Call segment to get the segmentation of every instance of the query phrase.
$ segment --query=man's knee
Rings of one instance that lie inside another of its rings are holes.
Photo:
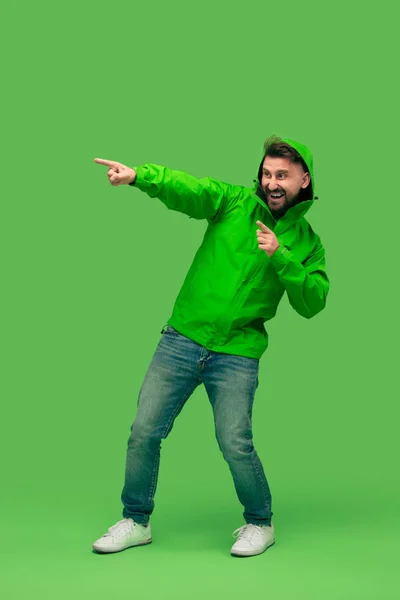
[[[130,434],[128,440],[128,446],[131,447],[156,446],[161,444],[162,435],[161,431],[159,432],[157,427],[152,426],[148,423],[143,423],[136,419],[130,427]]]
[[[232,460],[239,459],[245,455],[251,453],[253,446],[252,438],[248,436],[233,434],[217,434],[217,439],[219,446],[224,458],[228,462]]]

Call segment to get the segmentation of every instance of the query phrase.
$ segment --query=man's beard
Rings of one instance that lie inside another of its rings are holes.
[[[263,201],[268,207],[275,219],[277,220],[283,216],[287,211],[290,208],[299,202],[301,199],[299,194],[294,198],[289,203],[285,202],[284,206],[277,210],[271,208],[268,202],[268,193],[262,186],[258,179],[257,186],[257,194]],[[286,193],[284,193],[285,197],[286,200]]]
[[[279,209],[275,209],[271,207],[268,201],[269,197],[268,191],[264,189],[263,190],[263,191],[265,195],[267,205],[275,219],[277,220],[282,217],[284,216],[288,209],[295,205],[296,204],[298,200],[298,196],[294,198],[289,202],[288,202],[286,198],[286,194],[284,192],[284,197],[285,201],[283,205]]]

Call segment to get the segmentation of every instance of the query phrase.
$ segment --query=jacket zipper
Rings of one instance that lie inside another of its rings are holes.
[[[235,297],[230,306],[229,313],[225,312],[225,322],[229,324],[231,321],[231,316],[235,314],[237,308],[240,304],[247,286],[257,275],[262,267],[262,265],[256,265],[241,282],[237,289]],[[276,221],[269,209],[263,201],[258,197],[256,193],[253,193],[253,196],[262,207],[268,212],[275,224],[274,231],[275,233],[276,227],[279,223],[279,221]],[[225,325],[221,333],[224,337],[228,333],[229,325]]]

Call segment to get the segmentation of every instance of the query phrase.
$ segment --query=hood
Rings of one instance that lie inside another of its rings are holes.
[[[303,200],[297,204],[304,202],[310,202],[310,207],[314,200],[319,199],[315,194],[315,183],[313,167],[313,157],[311,152],[308,147],[301,143],[287,138],[281,138],[282,141],[288,144],[298,151],[307,166],[311,180],[311,193],[307,199]],[[261,169],[265,154],[263,154],[258,170],[257,177],[254,181],[254,190],[261,199],[265,202],[265,195],[260,183]]]

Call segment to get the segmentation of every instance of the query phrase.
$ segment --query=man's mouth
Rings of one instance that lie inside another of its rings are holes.
[[[275,200],[279,199],[284,196],[284,193],[282,192],[268,192],[268,196]]]

